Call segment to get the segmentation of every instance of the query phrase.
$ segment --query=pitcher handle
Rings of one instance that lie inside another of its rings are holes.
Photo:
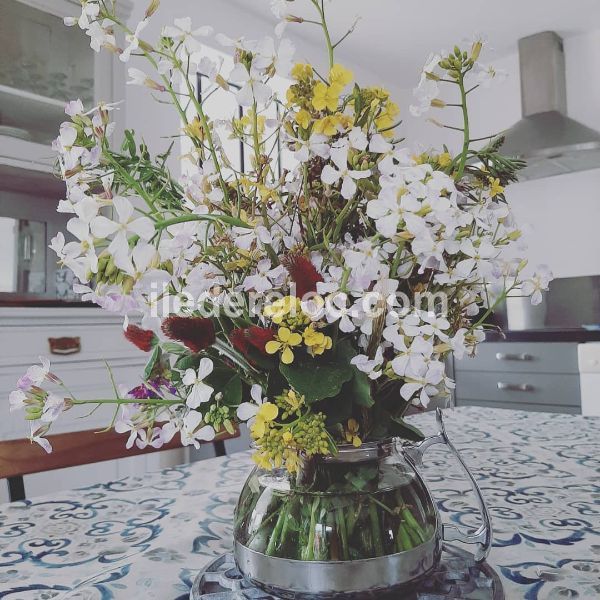
[[[473,533],[469,534],[452,525],[443,524],[443,541],[458,541],[476,545],[475,558],[476,562],[483,562],[489,554],[492,543],[492,528],[490,515],[487,506],[477,482],[458,451],[447,436],[443,418],[442,411],[438,408],[436,412],[436,418],[439,428],[439,433],[412,446],[403,448],[403,453],[416,469],[423,465],[423,457],[428,448],[437,444],[445,444],[451,451],[461,466],[471,485],[472,490],[475,495],[482,519],[482,525]]]

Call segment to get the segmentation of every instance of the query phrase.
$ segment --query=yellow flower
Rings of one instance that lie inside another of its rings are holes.
[[[300,334],[293,332],[286,327],[280,327],[275,339],[267,342],[265,349],[268,354],[274,354],[281,351],[281,362],[285,364],[291,364],[294,359],[292,348],[301,344],[302,342],[302,337]]]
[[[286,468],[289,473],[296,473],[301,465],[301,460],[299,455],[297,451],[293,449],[286,449],[283,454],[285,461]]]
[[[298,125],[304,129],[308,129],[311,121],[311,116],[309,112],[305,109],[301,109],[295,116],[295,120]]]
[[[266,402],[261,405],[251,426],[250,429],[251,434],[254,439],[259,439],[264,436],[267,428],[267,424],[277,418],[279,410],[275,404],[268,402]]]
[[[321,134],[328,136],[332,136],[338,134],[339,118],[335,115],[327,116],[323,118],[316,121],[313,128],[313,132]]]
[[[375,120],[375,123],[379,131],[386,130],[382,132],[385,137],[392,137],[394,133],[392,129],[390,129],[396,122],[396,118],[400,111],[398,105],[393,102],[388,101],[385,108]]]
[[[348,420],[344,435],[347,442],[352,443],[354,447],[359,447],[362,445],[362,441],[358,435],[359,429],[359,423],[354,419],[352,418]]]
[[[199,140],[204,140],[204,129],[199,117],[195,116],[193,120],[184,127],[184,131],[189,137],[198,139]]]
[[[304,403],[304,396],[298,394],[293,390],[289,390],[285,398],[286,402],[291,406],[292,411],[297,411]]]
[[[490,196],[493,198],[498,195],[504,193],[504,187],[500,183],[499,178],[494,178],[490,176],[488,180],[490,184]]]
[[[323,110],[328,109],[331,113],[337,110],[339,99],[342,89],[337,85],[333,85],[327,86],[325,83],[319,82],[314,87],[312,103],[313,107],[317,110]]]
[[[301,300],[294,296],[286,296],[286,297],[279,299],[263,309],[263,315],[271,319],[276,324],[281,324],[288,315],[295,317],[301,313]]]
[[[310,64],[302,63],[296,63],[290,72],[293,78],[299,81],[312,79],[313,73],[313,69]]]
[[[257,466],[265,470],[271,470],[272,464],[271,466],[271,461],[268,453],[264,452],[255,452],[252,457]]]
[[[337,64],[334,64],[330,71],[329,78],[331,85],[337,85],[342,89],[352,81],[354,76],[352,72],[341,65]]]
[[[314,329],[315,328],[310,326],[305,329],[303,334],[304,342],[313,356],[323,354],[325,350],[331,349],[332,345],[332,339],[321,332]]]
[[[451,153],[446,152],[442,153],[438,156],[438,162],[441,167],[444,167],[449,166],[452,162],[452,158],[450,154]]]

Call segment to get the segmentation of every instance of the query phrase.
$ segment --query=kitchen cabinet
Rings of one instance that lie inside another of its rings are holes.
[[[109,398],[114,396],[105,362],[110,365],[117,383],[131,388],[138,385],[148,356],[124,339],[121,317],[93,307],[0,307],[0,440],[24,438],[29,433],[23,412],[10,413],[8,398],[10,392],[15,389],[17,380],[40,355],[46,356],[51,360],[52,371],[57,373],[77,398]],[[182,463],[187,457],[185,450],[173,450],[162,453],[143,455],[119,460],[25,476],[25,486],[29,497],[91,484],[97,481],[116,480],[128,475],[141,476],[147,471]],[[115,407],[103,406],[83,421],[80,417],[89,413],[93,407],[75,408],[67,412],[53,425],[52,433],[59,433],[106,427],[112,420]],[[5,486],[0,485],[0,502],[8,500]]]
[[[552,343],[536,342],[485,342],[479,346],[477,357],[454,361],[454,374],[456,381],[455,400],[456,406],[471,405],[528,410],[581,414],[580,376],[578,368],[577,343],[567,342]]]

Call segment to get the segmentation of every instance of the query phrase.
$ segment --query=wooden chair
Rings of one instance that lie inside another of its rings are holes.
[[[0,441],[0,479],[7,479],[10,502],[26,499],[23,476],[53,470],[90,464],[134,456],[146,453],[170,450],[182,447],[180,441],[174,438],[171,442],[158,449],[149,448],[141,450],[135,446],[129,450],[125,447],[125,436],[112,431],[104,432],[90,430],[52,435],[47,438],[53,446],[53,453],[47,454],[36,444],[32,444],[29,439]],[[212,441],[217,457],[226,455],[225,441],[239,436],[239,431],[232,435],[227,433],[220,434]]]

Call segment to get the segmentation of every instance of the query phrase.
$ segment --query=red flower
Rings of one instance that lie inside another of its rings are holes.
[[[276,334],[272,329],[255,326],[244,329],[234,329],[230,334],[230,342],[234,348],[246,356],[248,356],[251,347],[266,355],[265,347],[268,341],[273,340]]]
[[[317,283],[324,281],[321,275],[316,269],[309,259],[300,254],[291,254],[283,258],[282,263],[287,270],[296,285],[296,297],[301,298],[308,293],[317,291]]]
[[[209,347],[215,342],[216,338],[214,326],[211,320],[207,318],[170,316],[163,321],[161,326],[162,330],[167,337],[181,342],[187,347],[195,353],[199,352]]]
[[[156,342],[156,336],[152,331],[143,329],[135,325],[128,325],[128,326],[124,333],[126,339],[135,345],[136,347],[145,352],[150,352],[153,348]]]

